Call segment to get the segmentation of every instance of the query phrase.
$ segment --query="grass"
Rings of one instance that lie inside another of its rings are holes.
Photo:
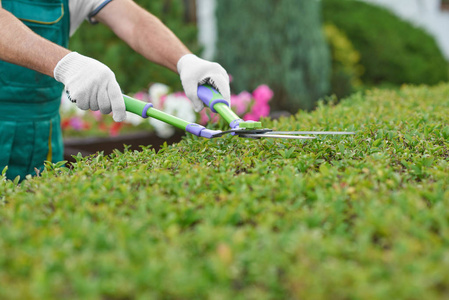
[[[322,105],[312,113],[300,112],[294,117],[264,122],[265,126],[281,130],[358,130],[356,137],[329,137],[305,142],[289,140],[250,140],[228,137],[212,140],[201,139],[191,136],[176,145],[164,147],[158,154],[147,148],[139,152],[117,152],[108,157],[101,155],[78,159],[72,171],[58,166],[49,166],[46,172],[17,186],[5,181],[0,184],[0,299],[383,299],[447,299],[449,295],[449,121],[449,85],[440,85],[432,88],[405,86],[398,90],[374,90],[354,95],[337,105]]]

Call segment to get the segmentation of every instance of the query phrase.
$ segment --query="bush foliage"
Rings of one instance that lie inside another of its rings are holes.
[[[178,144],[165,147],[158,153],[146,148],[139,152],[117,152],[108,157],[101,155],[78,159],[71,171],[58,165],[49,166],[46,172],[17,186],[8,181],[0,184],[0,276],[3,286],[0,290],[1,299],[314,299],[443,299],[449,296],[449,262],[447,248],[449,241],[449,125],[449,85],[440,85],[434,88],[405,86],[395,91],[374,90],[354,95],[337,105],[321,106],[311,113],[300,112],[295,116],[274,121],[265,120],[265,126],[283,130],[357,130],[357,135],[349,137],[323,137],[307,142],[268,139],[260,140],[239,139],[231,136],[210,140],[189,136]]]
[[[340,98],[347,96],[362,86],[361,76],[364,72],[364,68],[360,63],[360,53],[354,49],[352,44],[343,32],[341,32],[334,24],[325,24],[323,30],[331,51],[332,57],[331,93]]]
[[[85,22],[77,31],[71,39],[69,47],[72,50],[99,60],[107,65],[113,70],[120,85],[126,93],[136,92],[147,87],[152,82],[158,82],[166,84],[177,90],[182,88],[178,75],[167,69],[150,62],[133,50],[113,33],[110,29],[101,24],[93,26]],[[184,0],[165,0],[161,1],[143,0],[139,0],[138,4],[160,18],[163,23],[168,27],[189,47],[191,51],[198,51],[199,47],[197,43],[197,32],[196,25],[185,20]]]
[[[285,109],[295,113],[299,108],[308,109],[315,107],[317,100],[329,91],[330,67],[330,55],[321,28],[321,5],[319,1],[299,0],[271,0],[267,1],[253,0],[242,1],[238,0],[219,0],[217,9],[218,31],[217,59],[234,78],[233,86],[237,91],[254,89],[258,84],[267,84],[273,89],[276,99],[271,105],[276,109]]]
[[[409,23],[400,19],[385,9],[359,1],[349,0],[323,0],[324,21],[334,24],[347,35],[357,51],[361,53],[361,63],[365,68],[362,79],[365,84],[373,85],[385,83],[399,85],[404,83],[423,84],[436,84],[442,81],[448,81],[448,63],[444,58],[434,39],[422,29],[415,27]]]

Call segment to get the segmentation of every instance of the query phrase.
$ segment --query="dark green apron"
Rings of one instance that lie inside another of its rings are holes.
[[[0,173],[4,167],[9,166],[6,175],[8,179],[13,179],[19,175],[22,181],[27,174],[36,175],[36,170],[43,171],[45,161],[57,162],[63,160],[63,145],[60,121],[59,110],[63,85],[50,77],[26,68],[0,61]],[[68,46],[70,19],[68,0],[1,0],[2,7],[12,13],[36,33],[45,38],[64,47]]]

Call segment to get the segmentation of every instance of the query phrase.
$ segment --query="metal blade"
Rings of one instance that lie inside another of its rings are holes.
[[[332,131],[273,131],[269,133],[272,134],[281,134],[279,135],[288,134],[299,134],[310,135],[308,134],[315,135],[354,135],[355,133],[356,132],[352,132]]]
[[[215,137],[220,137],[226,134],[233,134],[239,136],[239,135],[248,134],[260,134],[273,131],[270,129],[252,129],[248,130],[242,129],[231,129],[233,130],[222,131],[212,136]]]
[[[243,134],[239,135],[240,137],[257,138],[276,138],[295,139],[315,139],[315,137],[303,136],[286,135],[280,134],[273,134],[270,132],[271,133],[255,134]]]

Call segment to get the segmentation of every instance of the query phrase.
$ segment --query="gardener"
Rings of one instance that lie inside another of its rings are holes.
[[[196,95],[197,86],[207,82],[213,85],[229,100],[230,96],[228,74],[219,64],[203,60],[190,53],[174,34],[154,16],[146,11],[130,0],[30,0],[26,1],[0,0],[0,172],[8,165],[7,178],[12,179],[19,175],[23,178],[28,174],[36,175],[36,170],[42,171],[45,160],[56,162],[63,160],[63,147],[59,111],[60,102],[63,85],[70,100],[83,110],[100,110],[104,115],[112,112],[115,122],[122,122],[126,117],[124,100],[114,74],[108,67],[96,60],[66,49],[69,38],[86,17],[91,23],[100,22],[111,28],[115,33],[135,50],[149,60],[179,73],[182,84],[187,96],[193,103],[196,111],[200,111],[204,106]]]

